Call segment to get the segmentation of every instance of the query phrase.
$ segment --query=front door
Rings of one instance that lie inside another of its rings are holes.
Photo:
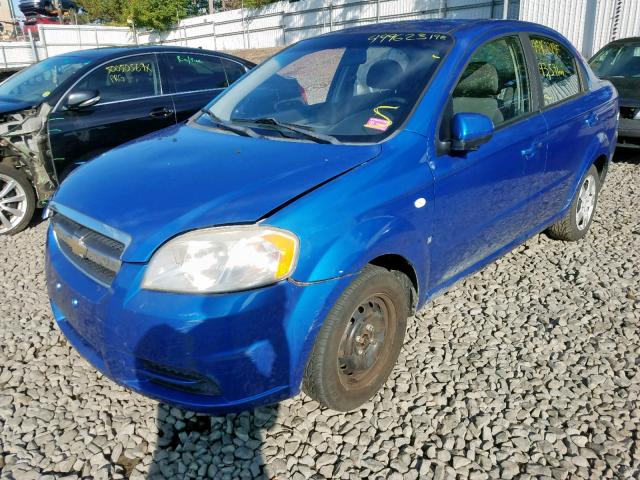
[[[484,114],[493,121],[495,129],[492,139],[477,150],[459,155],[448,153],[437,156],[433,162],[435,181],[435,204],[431,254],[430,285],[435,289],[463,275],[532,228],[534,220],[526,207],[536,192],[535,180],[544,174],[546,155],[546,124],[541,114],[537,112],[521,39],[515,35],[500,38],[485,44],[476,50],[453,91],[448,112],[443,119],[441,138],[447,138],[450,118],[457,113],[469,112]]]
[[[50,115],[48,121],[49,135],[56,173],[60,181],[77,165],[121,144],[173,124],[176,122],[173,103],[170,95],[163,96],[159,70],[154,53],[126,57],[111,61],[95,68],[76,84],[61,101],[59,106]],[[70,110],[65,107],[68,94],[82,90],[99,92],[100,100],[96,105],[76,110]]]

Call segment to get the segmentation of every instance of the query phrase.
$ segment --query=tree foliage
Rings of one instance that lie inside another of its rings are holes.
[[[246,4],[243,6],[250,8],[254,8],[263,6],[272,3],[274,3],[279,0],[247,0],[243,3]]]
[[[124,0],[78,0],[78,3],[84,12],[81,16],[85,20],[89,22],[95,22],[109,24],[126,24],[126,19],[123,14],[127,2]]]
[[[127,7],[127,18],[131,19],[137,27],[141,27],[158,30],[165,30],[178,22],[178,20],[187,16],[189,2],[186,0],[129,0]]]
[[[179,20],[189,16],[201,15],[208,12],[209,4],[208,0],[77,0],[85,12],[81,19],[81,23],[90,22],[118,25],[128,25],[132,20],[136,27],[158,30],[165,30],[176,24]],[[213,7],[217,10],[239,8],[243,5],[247,8],[255,8],[271,3],[277,0],[216,0]]]

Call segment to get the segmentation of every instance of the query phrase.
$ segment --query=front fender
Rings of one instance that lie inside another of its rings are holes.
[[[419,296],[425,289],[429,270],[428,237],[424,237],[415,225],[401,217],[387,215],[370,218],[358,224],[338,237],[326,250],[320,252],[314,262],[310,263],[308,271],[301,269],[296,274],[296,281],[301,276],[311,282],[334,277],[357,274],[368,264],[373,260],[384,255],[396,255],[402,257],[409,263],[416,273],[418,281]]]
[[[431,220],[433,209],[433,176],[427,162],[425,138],[415,133],[404,132],[384,145],[381,155],[302,197],[267,219],[266,223],[292,231],[300,238],[300,257],[292,279],[305,283],[317,282],[358,273],[367,263],[378,256],[392,254],[401,256],[412,265],[418,278],[420,291],[425,291],[428,268],[428,244],[431,234]]]

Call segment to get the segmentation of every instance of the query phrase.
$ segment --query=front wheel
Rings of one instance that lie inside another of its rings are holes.
[[[403,344],[410,309],[411,285],[407,276],[371,265],[365,268],[357,279],[345,290],[332,309],[320,330],[306,368],[302,387],[306,393],[324,406],[335,410],[346,411],[359,407],[373,396],[383,385],[394,367]]]
[[[596,209],[600,187],[599,182],[599,175],[596,168],[593,164],[584,176],[573,200],[569,210],[564,218],[553,224],[547,231],[552,238],[565,241],[577,241],[585,236],[591,223]]]
[[[5,165],[0,165],[0,235],[11,235],[23,230],[29,223],[35,210],[36,201],[34,191],[27,177],[20,171]]]

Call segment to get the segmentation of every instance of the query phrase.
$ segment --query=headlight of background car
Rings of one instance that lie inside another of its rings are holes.
[[[635,114],[634,119],[639,120],[640,120],[640,108],[637,108],[637,110]]]
[[[153,255],[141,285],[144,289],[189,293],[217,293],[244,290],[277,282],[291,275],[297,262],[299,241],[294,234],[280,229],[253,225],[247,226],[217,227],[193,231],[177,237],[165,244]]]

